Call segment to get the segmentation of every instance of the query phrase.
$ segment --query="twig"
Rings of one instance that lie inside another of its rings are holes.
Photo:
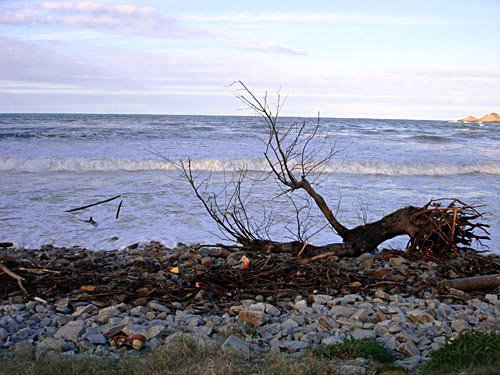
[[[22,283],[23,281],[27,281],[24,278],[16,274],[9,269],[0,261],[0,270],[2,271],[9,276],[17,281],[18,285],[25,295],[29,294],[28,293],[26,289],[24,287]]]
[[[119,217],[120,212],[122,204],[123,201],[121,199],[117,209],[116,215],[116,219],[120,218]]]
[[[50,273],[59,274],[62,272],[58,271],[45,268],[31,268],[19,267],[18,269],[21,271],[26,271],[24,272],[32,273],[37,275],[41,275],[46,273]]]
[[[301,258],[300,257],[308,245],[307,241],[306,244],[305,242],[302,248],[297,255],[297,258]]]
[[[64,211],[67,212],[73,212],[81,210],[88,208],[105,203],[106,203],[119,198],[121,197],[121,195],[117,195],[117,196],[101,201],[88,205]]]

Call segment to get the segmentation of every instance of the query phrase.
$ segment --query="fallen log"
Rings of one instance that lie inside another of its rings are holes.
[[[500,286],[500,274],[493,274],[491,275],[483,275],[464,278],[460,278],[451,280],[446,280],[443,282],[446,287],[460,290],[465,291],[470,291],[487,289],[491,289]]]

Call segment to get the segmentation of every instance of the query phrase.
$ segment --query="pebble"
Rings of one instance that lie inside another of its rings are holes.
[[[241,356],[248,356],[250,353],[250,348],[248,344],[244,341],[238,337],[231,334],[224,342],[221,347],[222,351],[227,353],[236,355]]]
[[[276,350],[296,357],[319,344],[330,345],[341,343],[350,337],[375,339],[395,354],[399,364],[412,371],[434,351],[462,332],[473,330],[500,330],[500,304],[497,294],[486,294],[483,298],[457,302],[432,296],[426,299],[395,292],[391,288],[376,290],[373,295],[347,294],[335,291],[331,295],[314,292],[307,296],[289,296],[277,301],[269,296],[260,295],[252,299],[242,300],[220,311],[205,308],[210,301],[210,295],[204,295],[202,299],[191,305],[153,301],[137,304],[116,303],[109,306],[61,298],[43,303],[31,300],[25,303],[0,301],[0,353],[13,351],[18,346],[29,345],[38,351],[52,351],[70,354],[110,355],[134,350],[129,348],[112,348],[109,340],[116,335],[142,334],[148,339],[142,351],[154,351],[180,338],[193,340],[200,346],[212,346],[232,355],[244,356]],[[382,278],[389,272],[400,272],[404,277],[413,275],[412,263],[401,257],[394,257],[387,260],[391,267],[378,268]],[[366,270],[379,261],[372,254],[364,254],[353,261],[360,272],[371,274],[376,269]],[[189,253],[184,261],[208,267],[215,265],[221,259]],[[352,362],[339,366],[339,373],[347,374],[368,372],[362,363]],[[151,261],[147,254],[140,255],[138,247],[134,260],[140,265]],[[242,254],[227,256],[228,260],[238,267]],[[171,265],[172,257],[157,259]],[[343,266],[348,267],[350,262],[343,260]]]

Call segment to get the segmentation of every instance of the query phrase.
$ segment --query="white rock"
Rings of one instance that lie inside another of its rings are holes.
[[[340,317],[349,317],[357,311],[356,307],[348,306],[336,305],[338,306],[333,306],[328,313],[328,316],[335,317],[335,318]]]
[[[326,345],[330,345],[341,344],[345,341],[343,339],[337,336],[333,335],[322,339],[321,344]]]
[[[362,339],[367,338],[371,339],[376,337],[376,333],[374,330],[370,330],[362,329],[357,328],[350,332],[350,334],[353,338],[358,339]]]

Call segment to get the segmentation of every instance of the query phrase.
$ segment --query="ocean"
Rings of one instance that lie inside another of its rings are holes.
[[[267,134],[258,117],[145,115],[27,114],[0,114],[0,241],[10,241],[21,247],[36,248],[44,244],[60,246],[80,246],[96,250],[110,250],[152,240],[168,244],[229,242],[223,238],[187,183],[167,160],[193,158],[193,167],[200,182],[209,177],[208,192],[222,192],[223,184],[229,184],[244,162],[247,167],[248,214],[257,222],[273,216],[269,232],[274,240],[291,240],[296,225],[294,211],[273,180],[261,180],[267,168],[263,154]],[[444,121],[323,118],[316,138],[335,143],[336,153],[318,181],[317,189],[335,210],[340,221],[350,227],[361,224],[364,220],[373,221],[405,205],[423,205],[433,198],[458,198],[470,204],[485,206],[481,210],[486,214],[482,220],[491,226],[491,241],[484,242],[496,253],[500,249],[500,183],[500,126],[453,123]],[[313,207],[308,214],[314,225],[309,233],[319,232],[307,241],[317,244],[341,241],[328,227],[321,230],[324,222]],[[122,197],[107,203],[71,213],[67,210],[107,199],[117,195]],[[299,121],[315,122],[316,118],[284,118],[278,120],[283,124]],[[401,237],[383,245],[390,247],[402,247],[408,239]],[[118,220],[116,214],[120,200],[122,204]]]

